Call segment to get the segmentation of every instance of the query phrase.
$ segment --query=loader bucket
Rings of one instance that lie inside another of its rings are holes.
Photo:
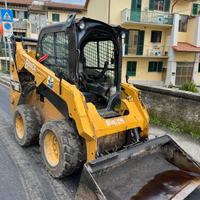
[[[197,192],[198,188],[200,185],[200,166],[168,136],[165,136],[148,141],[123,150],[97,159],[84,165],[79,187],[77,191],[75,199],[78,200],[151,200],[184,199],[193,192]]]

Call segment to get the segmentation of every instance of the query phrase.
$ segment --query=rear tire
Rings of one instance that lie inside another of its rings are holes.
[[[15,137],[19,145],[23,147],[28,146],[29,146],[38,142],[40,129],[41,127],[41,118],[39,113],[34,106],[23,105],[19,105],[18,107],[17,105],[14,115],[14,125]]]
[[[48,172],[55,178],[62,178],[72,174],[79,169],[82,165],[85,158],[85,149],[81,138],[76,131],[72,122],[63,120],[61,121],[51,121],[44,124],[41,130],[40,137],[40,146],[42,157]]]

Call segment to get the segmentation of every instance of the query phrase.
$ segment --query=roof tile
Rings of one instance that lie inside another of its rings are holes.
[[[47,7],[62,9],[77,10],[85,10],[85,7],[81,5],[68,4],[64,3],[50,2],[45,2],[44,6],[45,5]]]
[[[173,48],[175,51],[184,52],[200,52],[200,47],[197,47],[191,44],[184,42],[179,42],[177,46],[173,46]]]
[[[44,4],[46,7],[58,9],[76,10],[82,11],[86,10],[85,6],[83,5],[77,5],[71,4],[61,3],[49,1],[45,1],[47,2],[44,2]],[[33,1],[34,0],[7,0],[8,3],[13,4],[27,5],[31,5]],[[4,0],[0,0],[0,3],[4,3],[6,1]]]
[[[33,0],[7,0],[8,3],[15,4],[27,5],[31,5],[32,1]],[[0,0],[0,3],[4,3],[6,1],[4,0]]]

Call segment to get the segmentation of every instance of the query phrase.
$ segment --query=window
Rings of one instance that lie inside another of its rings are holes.
[[[199,62],[198,71],[200,74],[200,64]]]
[[[58,14],[52,14],[52,21],[55,22],[59,22],[60,20],[60,15]]]
[[[17,11],[13,10],[13,18],[16,18],[16,12]]]
[[[197,16],[200,15],[200,4],[194,3],[193,5],[192,14],[193,16]]]
[[[23,20],[24,18],[24,11],[19,11],[18,14],[18,18]]]
[[[127,73],[125,73],[129,76],[136,76],[136,72],[137,62],[135,61],[128,61],[127,64]]]
[[[26,11],[24,11],[24,19],[28,19],[28,12]]]
[[[187,28],[189,16],[185,15],[181,15],[180,17],[179,24],[179,32],[187,32]]]
[[[105,67],[105,63],[108,62],[108,67],[106,71],[106,75],[110,83],[114,84],[115,78],[115,54],[115,50],[114,52],[115,47],[113,41],[109,40],[104,40],[106,41],[91,41],[87,43],[84,47],[83,52],[84,56],[83,54],[85,64],[84,69],[85,67],[85,72],[88,74],[96,74],[96,75],[100,74]],[[79,68],[80,72],[83,69]]]
[[[153,10],[151,11],[155,10],[169,12],[170,4],[170,0],[149,0],[149,10]]]
[[[143,55],[144,41],[145,32],[140,30],[129,30],[127,33],[127,35],[125,41],[125,53],[126,55],[130,54]]]
[[[153,62],[155,61],[151,62],[153,61],[149,62],[148,71],[149,72],[162,72],[163,64],[163,62]]]
[[[52,71],[56,72],[57,67],[61,68],[63,73],[64,73],[64,78],[68,79],[67,78],[69,65],[68,57],[69,59],[68,41],[68,37],[65,32],[58,32],[56,33],[51,33],[45,34],[41,42],[41,44],[40,57],[41,57],[46,54],[48,54],[48,58],[43,62],[45,66],[46,66],[52,70]]]
[[[176,76],[175,83],[177,85],[183,85],[183,84],[191,82],[192,80],[194,68],[194,63],[192,62],[177,62],[176,72]]]
[[[160,43],[162,38],[162,31],[152,31],[151,34],[151,42],[154,43]]]
[[[139,31],[135,30],[130,30],[129,33],[128,48],[128,53],[131,54],[136,54],[137,50],[138,41]]]

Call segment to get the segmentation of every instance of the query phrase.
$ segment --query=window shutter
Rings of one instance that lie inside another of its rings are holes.
[[[129,51],[128,53],[129,45],[129,29],[126,33],[125,42],[125,55],[128,55]]]
[[[24,11],[24,19],[28,19],[28,12],[26,11]]]
[[[61,21],[60,20],[60,15],[58,14],[52,14],[52,21],[57,22]]]
[[[127,75],[130,76],[136,76],[136,67],[137,63],[134,61],[128,61],[127,64]]]
[[[132,0],[131,7],[131,11],[136,11],[137,9],[137,5],[136,0]]]
[[[149,0],[149,10],[154,10],[154,0]]]
[[[164,10],[165,12],[169,12],[170,6],[170,0],[165,0],[165,6]]]
[[[198,72],[200,72],[200,64],[199,62]]]
[[[149,72],[153,72],[154,71],[153,67],[154,69],[154,62],[149,62],[148,71]]]
[[[17,11],[13,10],[13,18],[16,18],[16,12]]]
[[[135,76],[136,76],[136,67],[137,63],[135,62],[133,62],[132,65],[132,75]]]
[[[155,35],[155,31],[151,31],[151,42],[155,42],[156,38]]]
[[[162,72],[163,64],[163,62],[159,62],[158,65],[158,69],[157,70],[158,72]]]
[[[144,41],[145,31],[139,31],[138,40],[137,46],[137,50],[136,55],[143,55]]]
[[[192,14],[194,15],[198,15],[198,4],[194,3],[193,6]]]

